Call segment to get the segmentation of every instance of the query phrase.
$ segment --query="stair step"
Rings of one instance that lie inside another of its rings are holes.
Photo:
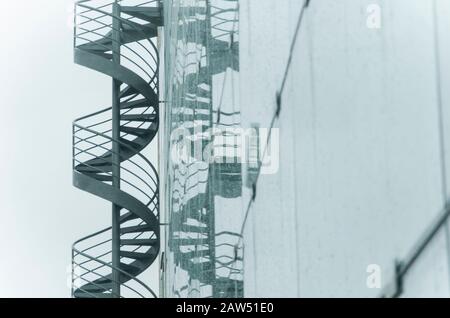
[[[154,130],[152,129],[147,129],[124,126],[121,126],[120,130],[125,133],[137,136],[144,136],[148,134]]]
[[[130,115],[121,115],[121,120],[126,121],[133,121],[148,122],[152,122],[156,119],[156,115],[154,114],[134,114]]]
[[[95,42],[86,43],[78,46],[79,49],[86,51],[90,53],[97,54],[104,53],[112,50],[111,40],[107,38],[104,38],[100,40]]]
[[[124,223],[128,221],[134,220],[139,218],[136,214],[129,212],[127,213],[126,213],[120,217],[120,223]]]
[[[127,86],[126,88],[122,90],[119,94],[119,97],[122,98],[130,96],[134,94],[138,94],[139,93],[135,88],[131,86]]]
[[[113,181],[113,177],[110,175],[91,174],[86,174],[89,176],[99,181],[106,182],[111,182]]]
[[[148,105],[148,101],[145,99],[138,99],[140,100],[128,101],[130,102],[121,103],[121,109],[139,108],[143,107],[147,107]]]
[[[106,59],[111,60],[113,59],[113,54],[109,53],[103,53],[99,54],[99,55]]]
[[[95,179],[94,175],[97,175],[103,172],[107,173],[111,171],[111,163],[105,162],[103,160],[99,160],[98,159],[99,163],[92,163],[94,164],[89,163],[89,165],[84,164],[80,164],[75,167],[75,170],[80,172],[83,173],[87,174]]]
[[[106,53],[102,51],[88,50],[86,51],[90,51],[88,52],[98,55],[106,59],[111,60],[112,60],[113,56],[114,55],[110,53]]]
[[[152,33],[157,32],[157,27],[154,25],[150,23],[146,24],[142,24],[134,22],[134,21],[129,20],[125,23],[122,23],[122,30],[125,32],[132,31],[130,32],[141,31],[147,34],[148,33]]]
[[[84,290],[82,291],[86,291],[90,293],[102,293],[108,291],[112,289],[112,284],[110,280],[107,280],[107,281],[100,284],[96,281],[95,284],[88,284],[84,286],[80,287]]]
[[[133,265],[126,264],[122,263],[120,263],[120,269],[129,274],[133,276],[134,276],[140,272],[140,268]],[[123,273],[122,274],[123,276]]]
[[[133,42],[148,38],[155,37],[157,36],[157,26],[153,24],[141,24],[130,21],[126,23],[122,23],[122,31],[121,33],[122,41],[126,43]]]
[[[157,244],[159,240],[155,239],[122,239],[121,242],[122,245],[141,246],[153,246]]]
[[[153,23],[157,25],[162,25],[162,15],[161,8],[155,7],[146,7],[126,6],[122,6],[121,8],[121,12],[146,21]]]
[[[150,258],[152,253],[130,252],[132,251],[120,251],[120,256],[132,259],[140,260],[144,260]]]
[[[75,296],[77,298],[112,298],[112,294],[110,293],[88,292],[90,293],[80,291],[82,292],[77,292]]]
[[[152,231],[153,229],[153,227],[151,225],[147,224],[142,224],[144,225],[139,225],[122,228],[120,230],[121,234],[132,233],[138,233],[148,231]]]
[[[122,144],[122,145],[120,146],[124,146],[123,144],[125,144],[134,149],[139,149],[143,146],[140,143],[126,139],[121,137],[119,139]]]

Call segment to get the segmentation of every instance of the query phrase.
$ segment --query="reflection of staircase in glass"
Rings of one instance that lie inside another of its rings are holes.
[[[179,297],[243,297],[243,255],[242,246],[236,247],[239,241],[239,234],[228,231],[217,232],[215,220],[215,197],[233,199],[242,196],[242,168],[240,163],[235,157],[233,163],[208,163],[197,157],[191,161],[180,164],[174,167],[172,210],[169,227],[169,247],[173,254],[174,265],[187,272],[190,281],[182,286],[172,286],[172,293]],[[193,43],[204,48],[201,59],[203,62],[197,63],[195,71],[192,71],[193,62],[188,57],[195,54],[190,51],[183,58],[184,65],[178,65],[182,69],[189,69],[191,72],[183,72],[183,85],[174,85],[173,96],[182,96],[181,106],[171,109],[172,130],[181,129],[185,130],[199,142],[203,152],[206,144],[213,142],[207,132],[210,128],[223,129],[240,128],[240,112],[225,112],[219,107],[215,110],[212,100],[212,76],[224,74],[228,71],[239,71],[237,24],[238,1],[226,1],[226,7],[218,8],[219,1],[198,1],[206,6],[177,8],[180,22],[177,32],[183,35],[184,47],[192,47]],[[203,30],[202,37],[192,30]]]
[[[160,247],[159,226],[158,177],[156,169],[140,152],[155,139],[159,126],[158,51],[151,39],[157,37],[157,28],[162,22],[160,1],[106,0],[79,0],[75,5],[76,11],[74,49],[75,63],[113,77],[113,106],[76,120],[73,125],[73,182],[76,187],[112,203],[112,226],[83,238],[74,243],[72,251],[72,296],[79,298],[144,297],[156,297],[155,293],[137,277],[156,260]]]

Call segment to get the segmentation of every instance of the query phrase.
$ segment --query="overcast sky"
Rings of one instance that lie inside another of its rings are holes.
[[[71,0],[43,0],[38,1],[7,1],[0,12],[0,71],[1,114],[0,137],[1,154],[0,159],[0,297],[70,297],[70,290],[67,283],[71,258],[71,245],[75,240],[110,225],[110,204],[72,187],[71,154],[71,123],[75,118],[94,112],[110,105],[111,87],[111,78],[73,64],[72,40],[73,31],[69,25],[71,20]]]

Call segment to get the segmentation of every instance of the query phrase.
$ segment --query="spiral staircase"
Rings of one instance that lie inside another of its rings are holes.
[[[72,297],[80,298],[156,297],[155,292],[139,279],[156,259],[160,248],[159,199],[158,195],[159,185],[157,171],[142,152],[155,139],[159,124],[158,68],[159,64],[157,47],[152,39],[157,37],[157,29],[162,23],[160,1],[112,0],[83,0],[75,2],[74,53],[75,63],[107,75],[113,79],[113,106],[75,120],[73,124],[73,186],[112,203],[112,226],[96,232],[75,242],[72,248]]]

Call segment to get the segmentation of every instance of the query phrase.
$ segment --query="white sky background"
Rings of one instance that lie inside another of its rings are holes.
[[[72,43],[73,31],[69,24],[72,4],[71,0],[43,0],[39,1],[10,1],[3,3],[0,12],[0,92],[1,96],[0,161],[0,297],[70,297],[70,290],[67,284],[71,259],[71,244],[80,238],[110,225],[111,211],[110,204],[73,187],[71,164],[72,122],[75,118],[92,113],[110,105],[111,79],[103,75],[74,64]]]

